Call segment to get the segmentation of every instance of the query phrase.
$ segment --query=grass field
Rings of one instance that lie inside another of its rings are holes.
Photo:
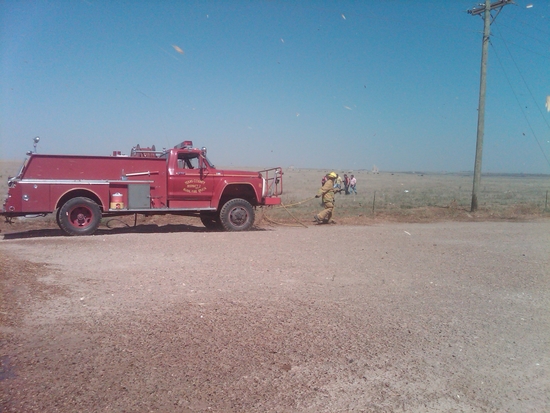
[[[336,215],[343,222],[379,219],[416,221],[446,219],[498,218],[511,219],[525,217],[545,216],[548,211],[547,198],[550,187],[550,176],[539,175],[490,175],[482,177],[478,199],[479,207],[475,214],[470,213],[473,181],[473,174],[419,173],[395,173],[383,172],[376,174],[366,171],[352,171],[357,179],[357,195],[336,194]],[[313,197],[321,184],[321,180],[326,171],[320,170],[300,170],[294,169],[285,171],[283,202],[287,205],[292,205]],[[320,209],[319,200],[311,200],[289,208],[293,215],[309,222],[313,211]],[[283,211],[274,211],[277,217],[284,217]],[[345,171],[337,171],[341,176]]]
[[[483,175],[478,196],[479,209],[474,213],[470,213],[473,179],[472,174],[464,173],[401,173],[381,172],[377,174],[365,170],[353,171],[336,171],[340,175],[353,173],[357,179],[357,195],[336,194],[336,207],[334,219],[340,224],[368,224],[373,222],[392,221],[424,222],[446,220],[536,219],[542,217],[550,217],[548,194],[550,190],[550,175]],[[284,186],[283,207],[276,207],[259,211],[257,216],[267,222],[271,221],[288,225],[311,224],[313,214],[321,210],[320,200],[313,198],[321,184],[321,179],[329,170],[288,168],[284,171],[283,182]],[[7,178],[16,174],[22,161],[0,161],[0,196],[4,199],[7,189]]]

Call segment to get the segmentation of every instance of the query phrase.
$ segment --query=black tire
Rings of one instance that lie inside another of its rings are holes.
[[[57,224],[61,229],[60,217],[60,213],[61,209],[59,207],[56,212],[56,220]]]
[[[223,228],[220,221],[219,215],[215,212],[210,212],[202,211],[200,214],[200,219],[203,224],[207,229],[212,230],[218,230],[223,229]]]
[[[58,223],[61,229],[70,236],[90,235],[94,233],[99,226],[101,218],[101,211],[99,207],[95,202],[88,198],[82,197],[69,199],[60,209],[58,215]]]
[[[220,221],[224,229],[228,231],[245,231],[249,229],[253,226],[255,218],[254,210],[252,206],[248,201],[238,198],[230,200],[222,206],[220,213]]]

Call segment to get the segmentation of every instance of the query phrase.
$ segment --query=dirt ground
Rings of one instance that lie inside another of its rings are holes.
[[[408,224],[404,223],[366,226],[329,225],[305,228],[267,227],[244,233],[207,232],[199,224],[142,225],[135,228],[103,229],[91,237],[65,237],[57,229],[3,230],[0,245],[0,412],[500,412],[550,412],[550,220],[532,222],[500,222]]]

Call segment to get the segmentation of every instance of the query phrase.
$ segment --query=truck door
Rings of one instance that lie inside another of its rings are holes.
[[[174,169],[174,173],[169,176],[168,188],[169,202],[169,207],[180,208],[207,208],[211,206],[211,200],[213,192],[213,185],[214,181],[213,176],[210,175],[208,166],[202,157],[197,153],[180,152],[177,157],[177,161]]]

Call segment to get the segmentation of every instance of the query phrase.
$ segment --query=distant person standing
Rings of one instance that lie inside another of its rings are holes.
[[[334,195],[335,191],[342,191],[335,189],[335,179],[337,178],[337,174],[335,172],[331,172],[326,175],[327,180],[317,193],[316,198],[322,197],[322,202],[325,209],[319,213],[314,215],[314,221],[320,224],[330,223],[333,214],[334,208]]]
[[[356,187],[356,183],[357,183],[356,179],[352,173],[350,181],[350,193],[353,192],[356,194],[357,194]]]
[[[347,195],[349,194],[350,180],[350,179],[347,174],[344,174],[344,181],[345,195]]]
[[[341,176],[337,175],[335,183],[334,188],[340,190],[342,189],[343,181]],[[338,191],[336,192],[340,192],[342,191]]]

